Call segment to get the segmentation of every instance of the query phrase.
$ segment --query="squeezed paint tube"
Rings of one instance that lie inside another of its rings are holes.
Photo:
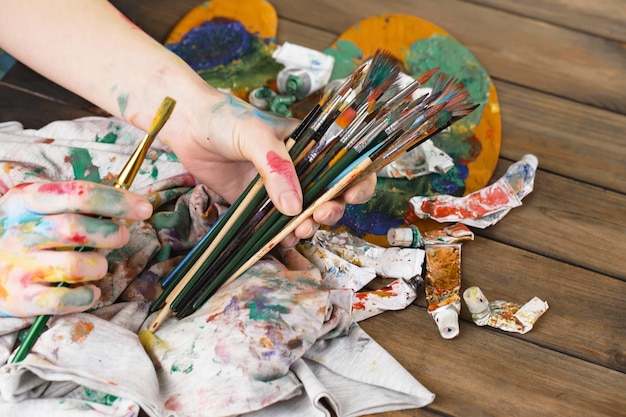
[[[353,294],[352,311],[352,318],[357,322],[374,316],[389,310],[402,310],[411,304],[417,298],[417,289],[423,281],[422,276],[417,276],[408,281],[401,279],[396,279],[390,284],[377,290],[368,291],[364,291]]]
[[[407,247],[415,248],[416,247],[422,247],[426,244],[458,243],[464,241],[474,239],[474,233],[466,226],[460,223],[456,223],[443,228],[425,232],[422,234],[417,226],[412,225],[395,228],[390,228],[387,234],[388,243],[392,246]]]
[[[421,274],[425,255],[424,250],[415,248],[400,248],[396,247],[386,248],[375,245],[345,232],[338,233],[324,230],[319,230],[313,238],[314,243],[331,251],[351,263],[360,266],[372,268],[378,276],[390,278],[399,278],[407,280]]]
[[[418,227],[414,225],[409,225],[409,226],[394,228],[390,228],[387,233],[387,240],[390,245],[396,247],[401,247],[416,248],[424,246],[424,239]]]
[[[418,219],[430,218],[440,222],[458,222],[478,228],[485,228],[496,223],[508,213],[512,208],[521,206],[521,200],[533,190],[535,176],[538,162],[536,156],[527,153],[521,160],[516,162],[509,167],[504,176],[489,186],[463,197],[457,197],[449,195],[441,195],[426,197],[419,196],[413,197],[409,200],[409,208],[405,216],[405,223],[413,223]]]
[[[431,140],[428,140],[423,143],[386,166],[377,172],[378,177],[395,178],[406,178],[410,180],[425,175],[433,173],[444,174],[454,166],[454,161],[450,156],[433,144]]]
[[[428,304],[428,312],[437,324],[441,336],[445,339],[455,338],[459,332],[458,316],[461,308],[460,294],[461,280],[461,243],[445,244],[425,245],[426,257],[425,291]]]
[[[277,80],[278,91],[282,94],[294,94],[298,99],[302,99],[310,94],[324,87],[329,82],[334,65],[334,57],[315,50],[298,45],[286,42],[273,53],[273,58],[286,67],[278,73]]]
[[[472,316],[473,322],[479,326],[488,326],[511,332],[515,332],[525,334],[533,328],[534,324],[549,308],[548,303],[536,297],[534,297],[524,305],[500,300],[489,302],[482,292],[479,287],[470,287],[464,291],[463,298]]]
[[[330,72],[316,70],[312,70],[301,68],[291,67],[283,69],[279,72],[276,80],[279,93],[284,94],[290,94],[294,95],[299,99],[303,99],[310,94],[322,88],[327,83],[330,76]]]
[[[315,266],[322,272],[322,281],[325,286],[332,289],[350,289],[356,292],[360,290],[377,276],[373,268],[354,265],[328,249],[315,245],[313,241],[301,241],[297,246],[297,250]]]
[[[322,52],[296,44],[285,42],[275,50],[272,56],[279,63],[287,67],[294,67],[318,71],[332,71],[334,66],[335,58]]]
[[[248,99],[249,103],[259,109],[264,110],[269,109],[271,101],[276,95],[274,91],[267,87],[259,87],[252,90],[249,94]]]
[[[425,244],[461,243],[460,242],[474,239],[474,234],[468,227],[461,223],[457,223],[450,225],[443,228],[425,232],[423,236]]]

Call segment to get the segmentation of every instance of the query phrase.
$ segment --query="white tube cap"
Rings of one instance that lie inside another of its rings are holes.
[[[441,311],[434,314],[433,317],[437,325],[441,335],[445,339],[451,339],[455,337],[459,334],[459,330],[458,315],[457,311],[453,308],[446,308]]]

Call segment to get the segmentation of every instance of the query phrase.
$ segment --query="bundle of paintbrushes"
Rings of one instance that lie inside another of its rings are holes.
[[[164,306],[162,311],[151,327],[153,331],[172,313],[181,319],[197,310],[223,285],[237,277],[261,258],[290,233],[321,204],[334,198],[352,184],[377,171],[427,139],[472,112],[475,108],[463,83],[433,68],[406,86],[401,76],[399,64],[390,54],[380,51],[339,86],[329,91],[311,111],[286,142],[297,171],[303,191],[303,212],[296,217],[285,216],[273,207],[259,176],[253,181],[229,210],[165,280],[163,293],[153,305],[153,312]],[[434,76],[432,91],[417,98],[414,92]]]

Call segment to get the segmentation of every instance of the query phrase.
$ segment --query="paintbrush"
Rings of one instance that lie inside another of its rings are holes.
[[[134,180],[147,153],[155,138],[165,123],[169,118],[176,104],[175,100],[169,97],[166,97],[159,108],[146,134],[137,146],[115,181],[112,187],[123,189],[128,189]],[[22,361],[29,353],[51,316],[49,315],[41,315],[36,318],[23,339],[10,363],[17,363]],[[62,282],[56,285],[60,287],[69,285],[66,283]],[[84,247],[80,247],[76,251],[84,251],[88,249]]]

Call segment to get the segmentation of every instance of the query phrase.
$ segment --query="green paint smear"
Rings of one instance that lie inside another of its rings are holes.
[[[289,312],[288,308],[284,306],[280,305],[268,305],[264,304],[263,300],[257,300],[246,303],[245,308],[249,308],[249,316],[251,320],[268,321],[272,322],[278,321],[281,314],[285,314]]]
[[[125,117],[125,113],[128,102],[128,97],[129,97],[127,93],[123,94],[120,94],[117,98],[118,106],[120,113],[122,117]]]
[[[32,168],[32,169],[28,171],[25,175],[28,176],[37,176],[43,172],[43,168]]]
[[[266,46],[261,40],[254,37],[251,40],[250,48],[243,59],[207,70],[198,72],[199,75],[208,83],[214,87],[219,88],[226,88],[236,91],[241,91],[246,89],[252,89],[265,84],[275,79],[278,72],[285,67],[273,59]]]
[[[69,149],[69,160],[74,172],[74,178],[78,180],[85,180],[95,182],[101,182],[98,167],[93,164],[90,153],[85,149],[73,147]]]
[[[86,387],[83,387],[86,398],[90,401],[108,406],[112,406],[118,399],[118,397],[98,391],[90,389]]]
[[[96,142],[113,144],[117,142],[118,136],[115,132],[109,132],[101,138],[99,135],[96,135],[95,140]]]
[[[188,374],[193,371],[193,364],[191,364],[188,366],[183,368],[178,365],[179,364],[173,363],[170,369],[170,373],[182,372],[183,373]]]
[[[333,80],[350,76],[357,69],[357,63],[362,59],[363,55],[362,51],[352,41],[344,40],[339,40],[335,45],[325,50],[324,53],[335,58],[335,62],[330,79]]]
[[[487,72],[468,49],[450,36],[437,34],[428,38],[417,41],[410,46],[404,57],[405,64],[412,76],[416,77],[433,68],[440,67],[441,72],[452,75],[464,82],[473,102],[481,104],[487,103],[489,88],[491,84],[491,80]],[[482,114],[482,106],[460,122],[472,126],[479,124]],[[434,79],[432,79],[425,85],[432,86]]]
[[[156,213],[151,217],[150,222],[157,232],[164,229],[176,229],[182,234],[188,233],[191,223],[191,219],[189,213],[189,206],[183,202],[181,200],[175,207],[174,211],[167,212],[165,211],[160,211]]]

